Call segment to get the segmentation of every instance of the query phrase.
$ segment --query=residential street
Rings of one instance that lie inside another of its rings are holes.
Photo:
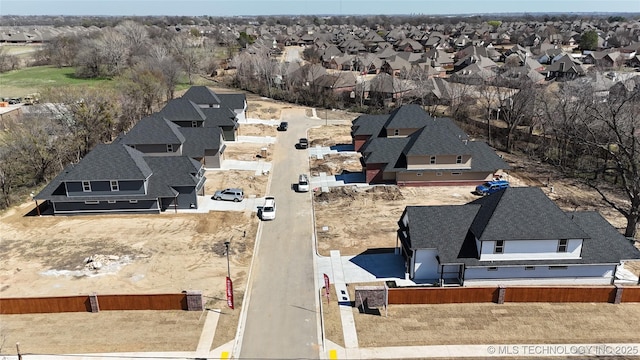
[[[307,127],[312,123],[305,117],[304,111],[284,112],[282,121],[289,121],[289,131],[279,133],[277,142],[274,148],[272,174],[268,194],[276,197],[276,220],[263,222],[258,239],[248,286],[248,293],[245,299],[246,313],[244,328],[239,329],[238,350],[239,358],[318,358],[320,350],[318,330],[318,320],[319,312],[316,294],[314,290],[314,277],[311,200],[311,193],[295,193],[292,186],[297,181],[299,173],[308,172],[308,152],[304,150],[296,150],[295,145],[300,137],[305,137]]]

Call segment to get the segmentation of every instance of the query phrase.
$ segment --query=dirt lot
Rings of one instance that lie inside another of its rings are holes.
[[[254,213],[232,213],[89,216],[67,217],[35,217],[25,216],[34,206],[28,202],[0,215],[0,297],[75,295],[94,292],[114,294],[178,292],[188,289],[203,290],[209,308],[223,309],[213,346],[218,347],[234,338],[258,223]],[[356,324],[362,346],[384,346],[392,340],[385,334],[406,332],[431,344],[459,331],[464,341],[489,342],[501,332],[512,342],[543,336],[534,332],[520,338],[503,329],[539,322],[547,331],[562,322],[560,337],[566,340],[582,338],[582,334],[597,328],[595,339],[604,339],[621,327],[637,323],[640,311],[635,305],[594,305],[572,313],[574,306],[554,305],[526,306],[480,304],[415,307],[392,306],[388,318],[356,314]],[[205,317],[186,312],[142,312],[104,313],[46,315],[47,325],[35,329],[29,324],[42,323],[43,315],[0,316],[0,343],[4,336],[6,352],[13,353],[15,342],[20,341],[22,351],[36,353],[59,352],[174,350],[194,350]],[[471,187],[396,188],[391,186],[357,190],[346,188],[314,196],[319,252],[327,256],[330,249],[340,249],[344,255],[354,255],[372,248],[387,248],[395,246],[396,222],[406,205],[463,204],[476,198]],[[539,186],[565,210],[597,209],[618,228],[625,225],[619,215],[595,200],[598,196],[563,179],[538,164],[526,164],[504,154],[515,169],[509,174],[513,185]],[[225,187],[242,187],[247,195],[264,196],[268,177],[254,175],[253,171],[207,171],[206,194]],[[325,125],[308,131],[311,144],[331,145],[349,143],[350,125]],[[329,155],[323,161],[311,160],[312,171],[326,171],[332,174],[361,170],[358,156]],[[249,96],[249,118],[279,119],[282,109],[292,106]],[[236,311],[226,309],[224,290],[226,270],[224,242],[230,240],[231,275],[234,280]],[[225,152],[228,159],[253,160],[263,145],[231,144]],[[328,338],[340,344],[341,328],[337,311],[330,305],[324,318]],[[86,270],[84,259],[97,254],[114,256],[100,271]],[[241,125],[240,135],[275,134],[275,128],[259,125]],[[180,333],[171,342],[137,335],[155,327],[161,333]],[[109,341],[98,331],[87,331],[86,323],[104,329],[117,329]],[[482,328],[474,328],[470,321],[479,314],[485,321]],[[591,319],[603,329],[578,323],[580,316]],[[606,316],[621,321],[611,321],[608,329],[603,323]],[[337,119],[343,119],[345,114],[329,111]],[[439,325],[435,333],[431,323]],[[350,214],[352,221],[343,221]],[[517,317],[522,312],[529,316]]]

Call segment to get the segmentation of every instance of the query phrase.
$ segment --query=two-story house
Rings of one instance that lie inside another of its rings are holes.
[[[182,96],[182,98],[190,100],[202,108],[227,108],[233,111],[236,115],[236,120],[240,122],[246,120],[246,115],[247,103],[245,94],[239,93],[221,94],[217,94],[206,86],[191,86]]]
[[[187,156],[200,162],[207,168],[220,168],[224,157],[225,144],[219,127],[181,127],[173,122],[159,116],[151,116],[142,119],[127,133],[119,137],[116,141],[134,148],[148,156]]]
[[[448,118],[432,118],[419,105],[404,105],[388,115],[363,115],[352,121],[352,139],[355,149],[361,153],[367,183],[392,183],[409,186],[440,185],[476,185],[501,175],[509,167],[486,143],[472,140]]]
[[[223,106],[217,107],[214,106],[206,107],[184,97],[171,100],[155,115],[173,122],[181,127],[204,128],[220,128],[225,141],[235,141],[237,135],[238,123],[235,112],[227,107]]]
[[[398,237],[408,276],[415,280],[440,284],[476,285],[486,283],[569,284],[608,284],[613,282],[618,265],[624,260],[640,259],[640,252],[597,212],[564,212],[538,188],[508,188],[463,205],[443,206],[407,206],[398,222]]]
[[[183,209],[198,208],[197,195],[204,195],[204,167],[197,161],[186,156],[146,156],[141,152],[126,145],[116,143],[108,145],[99,144],[79,162],[68,166],[39,193],[33,198],[37,201],[42,200],[46,202],[45,208],[50,209],[54,215],[90,214],[103,213],[156,213],[170,209]]]

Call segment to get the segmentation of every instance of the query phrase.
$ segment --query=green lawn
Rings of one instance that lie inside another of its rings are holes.
[[[0,97],[21,97],[29,93],[40,92],[45,88],[63,86],[76,86],[80,85],[89,86],[114,86],[114,82],[108,79],[79,79],[74,76],[75,68],[60,68],[48,66],[41,66],[39,67],[31,67],[0,74]]]
[[[41,66],[37,67],[31,67],[0,74],[0,98],[5,98],[22,97],[28,94],[37,92],[42,93],[44,88],[64,86],[114,87],[117,86],[117,81],[105,78],[97,79],[83,79],[74,77],[75,68],[70,67],[60,68],[49,66]],[[181,80],[176,89],[178,91],[186,89],[190,87],[185,75]],[[193,75],[194,85],[208,85],[207,81],[196,75]]]

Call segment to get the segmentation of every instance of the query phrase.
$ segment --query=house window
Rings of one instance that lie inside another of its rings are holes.
[[[173,152],[173,144],[167,144],[167,152]]]
[[[138,203],[138,200],[129,200],[129,203],[133,204]]]
[[[560,239],[558,243],[557,252],[562,253],[568,252],[567,251],[568,239]]]
[[[431,156],[430,159],[430,164],[436,164],[436,156]]]
[[[530,271],[535,270],[535,266],[525,266],[525,268],[524,269],[528,271]]]
[[[400,134],[399,133],[399,129],[394,129],[394,136],[399,136]]]
[[[504,240],[496,240],[494,246],[494,254],[500,254],[504,253]]]
[[[424,175],[423,174],[422,172],[418,172],[417,174],[416,172],[416,176],[420,177]]]
[[[566,270],[569,268],[566,266],[549,266],[548,269],[551,270]]]
[[[461,174],[461,172],[452,172],[451,175],[454,176],[460,176]]]
[[[191,127],[198,127],[198,122],[196,121],[192,121]]]
[[[487,271],[496,271],[499,269],[496,267],[489,267],[488,266]]]
[[[456,159],[456,163],[459,164],[463,163],[462,162],[462,156],[460,155],[458,155]]]
[[[99,204],[99,201],[92,200],[88,200],[88,201],[83,202],[88,205],[94,205]]]
[[[89,181],[82,181],[83,192],[91,192],[91,185]]]
[[[108,202],[107,200],[108,204],[115,204],[116,202],[116,200],[108,200]]]
[[[110,182],[111,191],[119,191],[119,185],[118,181],[112,180]]]

